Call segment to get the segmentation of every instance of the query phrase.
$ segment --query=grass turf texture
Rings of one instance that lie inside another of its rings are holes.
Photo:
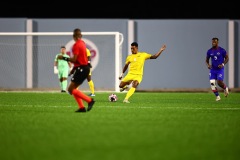
[[[61,93],[39,92],[0,92],[0,160],[71,160],[75,159],[90,160],[167,160],[184,160],[188,159],[201,160],[240,160],[240,93],[230,93],[229,97],[225,98],[221,92],[221,101],[216,102],[213,93],[166,93],[136,92],[131,98],[129,104],[121,103],[126,93],[116,93],[118,97],[118,102],[108,102],[109,93],[96,93],[96,102],[90,112],[82,113],[75,113],[77,105],[73,97],[68,94]]]

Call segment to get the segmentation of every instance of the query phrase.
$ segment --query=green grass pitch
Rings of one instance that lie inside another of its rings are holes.
[[[124,97],[126,93],[116,93],[118,97],[118,102],[108,102],[108,95],[111,93],[101,92],[97,92],[94,98],[96,101],[91,111],[84,113],[75,113],[77,105],[73,97],[68,94],[53,92],[0,92],[0,159],[5,160],[114,160],[240,160],[240,93],[230,93],[226,99],[221,92],[221,101],[216,102],[213,93],[194,93],[136,92],[131,98],[129,104],[122,103]]]

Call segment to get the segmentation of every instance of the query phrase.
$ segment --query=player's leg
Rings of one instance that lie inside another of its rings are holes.
[[[123,102],[126,103],[131,103],[128,101],[131,96],[133,95],[136,90],[137,86],[141,83],[142,79],[142,75],[137,75],[136,77],[136,74],[133,78],[132,86],[127,93],[125,97]]]
[[[212,92],[214,93],[216,97],[216,101],[219,101],[220,99],[219,93],[216,85],[216,80],[215,79],[211,79],[210,82]]]
[[[88,94],[91,96],[95,96],[95,93],[94,84],[92,80],[91,80],[88,82],[91,93],[92,94]]]
[[[83,105],[82,100],[86,101],[88,103],[88,107],[87,111],[90,111],[92,109],[93,105],[95,102],[94,100],[86,95],[82,92],[80,91],[79,87],[84,81],[87,77],[89,73],[89,67],[78,67],[78,69],[76,69],[76,71],[73,75],[71,79],[71,82],[68,88],[68,90],[69,94],[73,95],[79,106],[79,109],[75,112],[82,112],[83,108],[86,108]]]
[[[60,70],[59,69],[58,73],[59,85],[62,93],[62,74]]]
[[[89,96],[95,96],[94,92],[95,94],[94,84],[91,78],[91,69],[90,72],[87,78],[88,83],[91,93],[90,92]]]
[[[66,92],[67,86],[67,78],[66,77],[62,77],[61,88],[62,86],[61,90],[62,88],[61,92]]]
[[[127,89],[128,89],[128,84],[129,86],[130,82],[121,82],[119,86],[120,88],[120,92],[122,92]],[[121,86],[122,86],[122,87],[121,88]]]
[[[210,69],[209,75],[210,83],[212,92],[213,92],[216,97],[216,101],[219,101],[221,99],[217,88],[216,83],[217,75],[215,71],[211,70]]]
[[[59,85],[62,93],[62,78],[59,79]]]
[[[62,92],[66,92],[67,86],[68,85],[67,82],[68,73],[68,69],[66,69],[62,71],[62,77],[61,81],[62,80],[61,85],[62,89],[61,87],[62,91]]]
[[[132,82],[132,75],[128,74],[122,79],[122,80],[119,85],[120,91],[121,92],[122,92],[127,89],[128,89],[128,84],[129,86]]]
[[[218,86],[220,86],[223,90],[224,88],[224,96],[227,97],[229,93],[229,92],[228,88],[223,81],[224,79],[224,70],[223,69],[219,71],[218,70],[217,78],[217,82]]]

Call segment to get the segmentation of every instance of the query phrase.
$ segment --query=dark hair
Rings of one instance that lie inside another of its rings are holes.
[[[81,30],[79,28],[75,28],[77,29],[74,29],[73,33],[73,37],[77,38],[81,38],[82,36]]]
[[[65,48],[66,50],[66,47],[65,46],[61,46],[61,48]]]
[[[220,40],[216,37],[215,37],[213,38],[211,39],[213,40],[217,40],[218,41]]]
[[[131,46],[135,46],[138,47],[138,43],[137,42],[133,42],[132,44],[131,42]]]

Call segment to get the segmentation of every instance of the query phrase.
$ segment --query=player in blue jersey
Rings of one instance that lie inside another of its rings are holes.
[[[212,48],[211,48],[207,51],[206,58],[206,63],[209,70],[209,78],[211,86],[211,88],[216,97],[216,101],[222,100],[221,99],[216,85],[217,83],[222,89],[224,89],[224,96],[227,97],[229,93],[228,88],[223,81],[224,79],[224,65],[226,65],[228,63],[229,59],[227,51],[223,48],[218,45],[219,39],[215,37],[213,38],[212,39]],[[211,64],[209,61],[211,58]]]

